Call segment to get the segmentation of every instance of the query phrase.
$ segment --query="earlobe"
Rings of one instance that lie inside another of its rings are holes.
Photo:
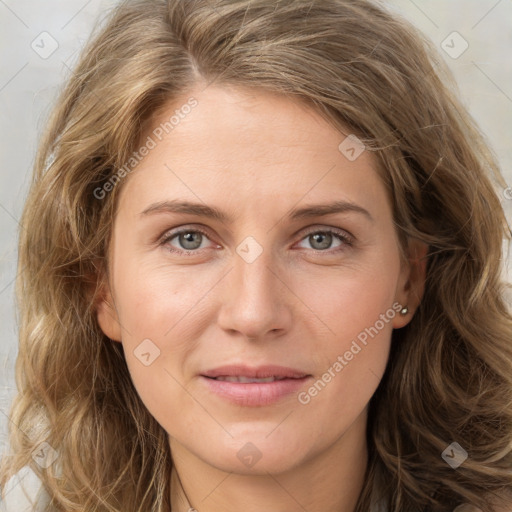
[[[121,328],[118,317],[110,291],[105,291],[99,300],[96,309],[96,313],[99,326],[105,335],[112,340],[120,342],[122,341],[121,332]]]
[[[399,313],[394,317],[393,328],[401,328],[408,324],[411,320],[422,299],[425,289],[427,262],[427,255],[429,246],[422,241],[414,239],[409,241],[408,252],[408,262],[402,270],[399,286],[397,289],[397,300],[402,307],[407,309],[406,315]]]

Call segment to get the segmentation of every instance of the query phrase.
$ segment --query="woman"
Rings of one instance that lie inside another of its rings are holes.
[[[39,478],[43,485],[37,506],[62,510],[149,511],[315,510],[324,511],[502,511],[511,508],[512,374],[511,318],[500,273],[502,240],[511,234],[496,192],[506,186],[495,159],[469,115],[446,84],[451,77],[432,47],[407,23],[369,0],[283,1],[144,1],[123,2],[83,53],[56,110],[41,148],[22,222],[19,268],[20,346],[17,367],[20,390],[11,413],[13,458],[5,462],[0,483],[7,499],[25,487],[23,478]]]

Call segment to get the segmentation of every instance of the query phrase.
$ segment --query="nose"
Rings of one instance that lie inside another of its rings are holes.
[[[282,335],[290,329],[292,314],[290,299],[293,295],[287,286],[285,277],[276,264],[269,251],[265,250],[252,262],[248,262],[238,255],[234,254],[232,269],[223,281],[222,305],[219,312],[218,321],[219,326],[230,335],[238,335],[243,338],[254,340],[261,340]]]

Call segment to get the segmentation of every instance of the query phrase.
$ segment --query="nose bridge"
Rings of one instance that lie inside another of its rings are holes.
[[[238,331],[245,336],[251,338],[261,338],[268,332],[286,328],[290,314],[284,302],[283,285],[275,275],[277,266],[270,247],[265,247],[253,237],[247,237],[237,247],[233,259],[233,268],[229,275],[220,320],[221,325],[224,329]]]
[[[239,293],[243,294],[246,298],[254,300],[260,299],[269,293],[268,289],[274,276],[269,269],[273,264],[271,251],[269,248],[265,249],[261,246],[256,246],[254,242],[242,242],[237,249],[237,256],[234,262],[234,267],[233,278],[236,279],[236,284]]]

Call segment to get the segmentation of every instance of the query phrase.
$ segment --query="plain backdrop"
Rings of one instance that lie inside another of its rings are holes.
[[[70,73],[70,69],[92,28],[116,2],[112,0],[47,0],[43,2],[26,0],[0,0],[0,280],[0,452],[6,452],[7,413],[15,390],[14,365],[17,352],[17,325],[14,304],[14,281],[17,264],[16,244],[19,230],[24,228],[18,223],[26,194],[38,139],[45,127],[45,121],[58,91]],[[512,68],[510,57],[512,50],[512,0],[388,0],[388,4],[411,21],[433,41],[455,74],[463,101],[478,122],[500,160],[507,184],[512,185]],[[510,221],[512,215],[512,188],[509,195],[502,193],[501,201]],[[504,271],[509,281],[512,275],[507,261]]]

